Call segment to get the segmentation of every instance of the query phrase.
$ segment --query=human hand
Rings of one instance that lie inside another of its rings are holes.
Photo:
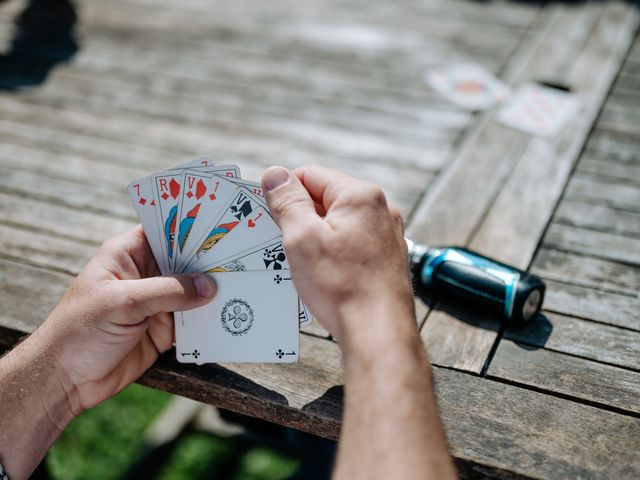
[[[376,331],[392,337],[399,325],[415,331],[414,306],[401,215],[397,210],[389,208],[382,190],[373,184],[321,167],[309,166],[290,171],[282,167],[270,167],[263,176],[262,183],[272,215],[281,228],[294,283],[302,299],[315,317],[339,342],[348,342],[352,335],[361,335],[363,331]]]
[[[209,303],[217,288],[211,278],[201,275],[161,276],[146,240],[142,228],[139,226],[104,243],[97,253],[73,282],[57,306],[37,332],[37,337],[55,357],[65,378],[60,380],[70,390],[67,394],[75,410],[89,408],[112,396],[137,379],[160,355],[173,345],[174,330],[171,312],[191,309]]]

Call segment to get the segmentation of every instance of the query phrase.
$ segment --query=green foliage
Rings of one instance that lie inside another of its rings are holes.
[[[161,391],[134,384],[110,400],[80,415],[63,433],[51,449],[47,457],[47,464],[49,471],[54,479],[78,480],[82,479],[107,480],[120,478],[140,452],[142,435],[153,419],[171,399],[171,395]]]
[[[172,398],[170,394],[134,384],[112,399],[83,414],[68,427],[51,449],[46,459],[48,470],[54,480],[90,479],[95,480],[115,480],[122,477],[143,452],[143,436],[146,429]],[[274,450],[258,447],[251,448],[239,447],[233,440],[221,438],[192,430],[178,441],[159,475],[159,480],[188,480],[202,478],[214,478],[226,468],[237,469],[234,476],[238,480],[272,480],[285,479],[297,469],[298,461],[283,455]]]

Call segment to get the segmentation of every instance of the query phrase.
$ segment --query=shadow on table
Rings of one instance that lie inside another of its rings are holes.
[[[527,323],[508,323],[501,312],[477,302],[453,295],[446,294],[436,297],[430,292],[423,290],[419,290],[414,293],[428,306],[447,315],[474,327],[496,332],[499,338],[506,338],[517,341],[522,348],[531,349],[536,349],[544,347],[553,329],[552,324],[544,314],[540,314]]]
[[[71,59],[78,49],[78,45],[75,37],[75,26],[77,22],[77,16],[73,4],[68,0],[30,0],[23,12],[15,20],[15,31],[6,52],[0,55],[0,90],[6,90],[13,91],[42,84],[50,72],[56,65]]]
[[[553,326],[550,320],[542,313],[535,317],[529,322],[525,324],[515,325],[510,325],[504,333],[504,339],[512,340],[521,348],[527,350],[536,350],[544,347],[552,332]]]

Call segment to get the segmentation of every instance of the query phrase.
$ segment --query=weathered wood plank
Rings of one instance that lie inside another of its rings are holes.
[[[565,195],[566,199],[584,201],[593,204],[600,204],[619,209],[640,213],[640,185],[627,184],[615,181],[600,178],[576,172],[568,183]]]
[[[575,254],[543,247],[537,253],[531,268],[532,272],[545,278],[571,284],[613,290],[630,294],[634,294],[640,291],[640,269],[626,264],[596,258],[580,254]]]
[[[130,228],[135,224],[133,220],[118,219],[92,212],[87,212],[70,208],[62,205],[51,204],[46,201],[39,201],[25,197],[21,198],[16,196],[0,192],[0,200],[3,206],[3,222],[28,229],[34,230],[64,238],[79,240],[97,245],[105,240]]]
[[[25,230],[7,223],[1,223],[0,228],[0,257],[70,274],[77,274],[96,251],[96,245],[88,245],[84,242],[55,236],[45,232],[29,230]],[[19,301],[16,297],[13,302]]]
[[[0,164],[0,192],[11,194],[21,199],[27,197],[54,205],[64,206],[71,209],[97,213],[134,222],[136,218],[131,202],[124,193],[125,184],[116,189],[107,183],[98,181],[90,182],[76,182],[61,178],[44,178],[36,172],[28,172],[4,168]]]
[[[488,378],[502,379],[521,385],[531,386],[544,391],[559,393],[578,400],[585,400],[590,402],[615,408],[621,411],[640,414],[640,373],[578,358],[543,349],[536,349],[510,341],[501,341],[487,374]]]
[[[586,203],[582,200],[578,201],[568,198],[564,198],[560,204],[554,216],[553,221],[560,224],[618,234],[633,236],[640,235],[640,213],[633,212],[610,208],[606,206]],[[595,193],[593,198],[597,198],[597,193]]]
[[[538,244],[539,238],[547,223],[551,212],[558,201],[571,170],[580,152],[589,132],[636,31],[640,19],[635,9],[626,4],[613,2],[605,5],[604,11],[585,48],[567,75],[566,80],[575,92],[588,98],[583,110],[566,129],[551,141],[533,139],[501,191],[470,245],[475,248],[508,263],[524,268],[528,265]],[[590,73],[595,68],[599,68],[599,75],[595,76]]]
[[[570,84],[574,90],[589,99],[584,111],[563,134],[553,140],[532,139],[518,132],[497,131],[499,126],[487,119],[464,147],[472,146],[472,155],[486,155],[471,162],[464,158],[465,149],[450,169],[437,179],[433,189],[419,207],[410,226],[409,235],[435,243],[464,243],[481,252],[522,268],[527,267],[578,155],[635,31],[639,19],[632,9],[622,3],[608,3],[601,17],[597,6],[578,20],[564,18],[560,12],[539,44],[543,47],[547,41],[562,44],[562,49],[545,49],[544,61],[534,56],[521,66],[519,79],[542,78],[546,74],[555,80]],[[475,358],[472,370],[479,373],[495,341],[496,332],[489,329],[468,328],[469,342],[459,331],[464,322],[458,322],[456,328],[461,360],[451,365],[451,352],[446,348],[443,354],[451,367],[464,364],[467,358]],[[438,328],[441,332],[428,334],[439,340],[433,345],[450,345],[455,342],[443,342],[453,321],[442,318],[437,323],[425,323],[425,329]],[[482,132],[490,139],[498,138],[489,152],[481,148]],[[604,71],[596,78],[588,73],[596,65]],[[497,168],[496,157],[509,167]],[[469,352],[463,346],[469,344],[476,346]],[[563,36],[562,42],[555,42],[556,36]],[[437,346],[433,361],[438,362]],[[567,26],[573,27],[567,38]],[[571,47],[572,40],[580,45]],[[555,52],[549,59],[548,50]]]
[[[463,301],[457,302],[451,299],[441,299],[436,305],[435,309],[430,312],[421,330],[421,337],[429,355],[429,360],[435,365],[451,367],[467,371],[480,372],[487,359],[487,353],[491,349],[501,325],[502,317],[499,312],[489,311],[480,306]]]
[[[543,316],[538,317],[528,325],[523,327],[517,327],[513,326],[507,329],[504,338],[532,346],[569,354],[610,364],[634,370],[640,370],[640,332],[630,330],[545,311]]]
[[[545,310],[585,318],[607,324],[619,326],[640,331],[640,296],[636,293],[619,293],[607,290],[600,290],[593,288],[562,283],[546,279],[547,288],[544,306]]]
[[[592,157],[587,154],[582,157],[577,167],[577,171],[591,174],[599,176],[609,180],[620,182],[630,182],[636,184],[640,184],[640,165],[628,164],[622,164],[618,161]]]
[[[236,132],[234,141],[231,134],[222,132],[214,133],[200,126],[178,125],[158,120],[151,123],[140,124],[134,121],[106,121],[107,115],[90,114],[80,111],[62,110],[32,105],[28,108],[19,102],[7,100],[0,102],[0,110],[14,118],[23,116],[25,122],[37,115],[37,125],[28,125],[0,119],[0,132],[7,130],[13,136],[26,136],[34,142],[58,145],[62,148],[73,148],[74,153],[96,155],[123,164],[137,163],[141,165],[149,165],[149,171],[162,168],[212,151],[212,158],[237,160],[246,178],[258,178],[265,167],[276,162],[291,167],[312,163],[320,163],[380,184],[394,203],[407,215],[417,198],[433,177],[433,172],[422,172],[377,162],[349,162],[344,157],[297,149],[278,139],[265,137],[257,138],[247,134],[246,138]],[[131,131],[136,131],[139,135],[131,136]],[[220,145],[227,146],[226,150],[220,150]]]
[[[0,258],[0,320],[1,329],[24,333],[29,333],[44,321],[63,294],[71,280],[72,276],[47,270]],[[5,343],[3,346],[10,346]],[[3,334],[0,338],[5,338]]]
[[[625,236],[609,233],[583,229],[554,223],[550,227],[543,241],[542,245],[578,253],[583,253],[600,258],[636,265],[640,265],[640,238]]]
[[[635,140],[617,135],[605,130],[600,129],[596,127],[589,137],[586,146],[585,154],[594,155],[609,160],[614,160],[626,163],[635,163],[640,162],[640,144]],[[613,98],[614,94],[609,98]]]

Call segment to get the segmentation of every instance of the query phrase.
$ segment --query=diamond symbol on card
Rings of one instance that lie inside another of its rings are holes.
[[[209,197],[212,201],[216,199],[217,198],[215,194],[216,193],[213,193],[209,195]]]
[[[206,186],[204,182],[200,179],[197,183],[196,186],[196,198],[199,200],[206,192]]]
[[[169,185],[171,196],[175,199],[176,199],[180,191],[180,185],[173,177],[169,183]]]
[[[167,193],[165,191],[161,196],[162,199],[167,200],[168,196],[169,197]]]
[[[145,205],[146,203],[146,199],[143,197],[142,196],[139,200],[139,202],[141,205]]]
[[[192,198],[193,197],[193,193],[190,191],[189,190],[186,194],[186,195],[188,198]]]

